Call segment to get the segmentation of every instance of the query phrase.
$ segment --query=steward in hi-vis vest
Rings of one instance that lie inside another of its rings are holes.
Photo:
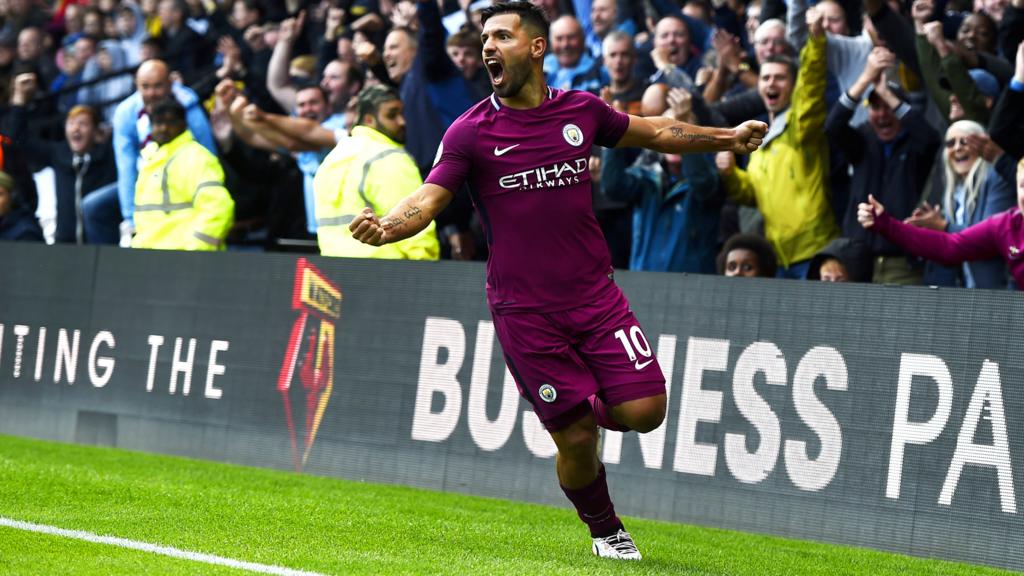
[[[154,104],[150,113],[153,141],[142,150],[142,163],[135,189],[135,235],[132,242],[134,248],[193,250],[216,250],[224,248],[224,240],[233,222],[234,214],[234,203],[224,184],[224,174],[217,157],[196,141],[186,127],[184,108],[175,99],[168,99]]]
[[[373,86],[361,91],[358,97],[358,121],[349,138],[342,139],[321,164],[314,179],[315,206],[318,240],[322,256],[433,260],[439,259],[439,246],[433,222],[418,234],[403,241],[378,247],[362,243],[352,237],[348,224],[367,206],[383,214],[423,183],[414,159],[401,147],[405,137],[405,121],[398,93],[389,87]]]

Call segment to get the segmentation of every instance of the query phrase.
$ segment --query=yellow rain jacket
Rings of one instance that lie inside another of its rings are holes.
[[[439,259],[439,246],[433,221],[414,237],[377,247],[359,242],[352,237],[348,225],[367,206],[382,216],[403,199],[423,184],[416,164],[399,144],[375,129],[364,126],[355,126],[350,137],[343,139],[322,162],[314,177],[315,211],[317,218],[318,242],[323,256],[400,259],[435,260]]]
[[[739,203],[758,206],[764,217],[766,235],[784,268],[811,258],[841,233],[834,219],[828,186],[829,150],[824,128],[827,114],[825,95],[826,73],[826,39],[810,37],[801,52],[799,73],[793,91],[789,109],[775,118],[761,148],[752,153],[746,170],[736,169],[723,178],[728,194]]]
[[[135,191],[135,218],[136,234],[131,244],[135,248],[186,250],[215,250],[224,248],[224,240],[233,222],[234,203],[224,184],[224,174],[218,159],[194,139],[191,133],[187,130],[162,147],[152,142],[142,150],[142,161]]]

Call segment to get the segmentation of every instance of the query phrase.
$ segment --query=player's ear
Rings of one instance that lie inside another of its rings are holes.
[[[530,52],[531,58],[543,59],[547,49],[547,42],[545,38],[538,36],[531,41],[531,45]]]

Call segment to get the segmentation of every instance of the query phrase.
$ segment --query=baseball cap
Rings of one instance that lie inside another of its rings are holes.
[[[993,98],[998,98],[1001,88],[996,77],[986,70],[981,68],[968,69],[968,73],[974,82],[979,91],[985,96]],[[941,87],[948,90],[952,89],[947,77],[942,77],[939,82]]]
[[[1001,91],[999,83],[995,76],[983,69],[979,68],[968,70],[969,75],[971,76],[979,90],[986,96],[994,98],[998,97]]]

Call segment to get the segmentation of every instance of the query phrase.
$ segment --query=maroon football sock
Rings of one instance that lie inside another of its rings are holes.
[[[632,429],[615,421],[612,416],[611,407],[608,405],[596,395],[591,395],[588,399],[592,407],[598,426],[610,430],[625,432]]]
[[[581,520],[589,527],[592,537],[602,537],[611,535],[622,529],[623,525],[615,513],[613,504],[609,495],[604,466],[602,465],[595,480],[585,487],[577,489],[569,489],[562,486],[562,490],[575,507]]]

